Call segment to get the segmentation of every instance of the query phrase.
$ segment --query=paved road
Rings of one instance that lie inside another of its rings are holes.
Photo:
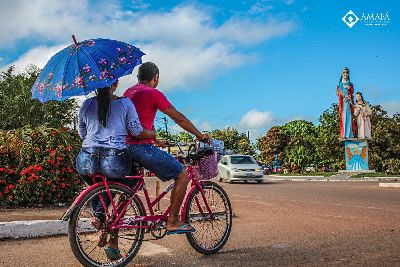
[[[363,183],[291,182],[274,182],[261,184],[222,184],[231,197],[235,215],[233,232],[230,239],[223,250],[219,253],[211,256],[204,256],[197,253],[191,248],[184,236],[171,236],[151,243],[130,266],[311,266],[324,266],[328,265],[347,266],[400,266],[400,189],[379,188],[377,183]],[[72,254],[65,236],[30,240],[0,241],[1,256],[0,265],[5,266],[79,266]],[[154,245],[161,249],[154,250]]]

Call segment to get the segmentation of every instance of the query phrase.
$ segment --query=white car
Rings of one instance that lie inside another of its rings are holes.
[[[258,164],[254,158],[248,155],[224,155],[218,164],[218,181],[226,181],[230,183],[237,181],[244,181],[246,182],[250,180],[256,181],[260,184],[263,180],[263,168]]]

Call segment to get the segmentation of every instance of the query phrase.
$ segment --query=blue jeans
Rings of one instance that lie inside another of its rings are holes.
[[[172,156],[166,152],[158,148],[151,144],[130,144],[127,149],[129,154],[132,159],[138,162],[142,165],[148,170],[156,174],[157,177],[163,181],[167,181],[176,178],[184,169],[183,165],[177,160]]]
[[[137,180],[131,180],[123,179],[124,176],[129,175],[131,171],[132,161],[126,150],[96,147],[92,147],[88,148],[82,148],[78,155],[77,154],[76,163],[77,171],[88,185],[92,185],[93,182],[90,176],[96,174],[101,174],[105,176],[108,181],[119,182],[133,188],[136,184]],[[103,205],[98,196],[91,200],[92,209],[95,215],[102,223],[105,218],[104,209]],[[106,207],[112,202],[106,193],[102,194]]]
[[[126,150],[115,149],[111,148],[93,147],[87,148],[83,147],[77,156],[76,160],[76,164],[77,170],[80,175],[90,176],[96,174],[101,174],[108,178],[121,178],[125,176],[130,174],[131,170],[132,162],[130,157]]]

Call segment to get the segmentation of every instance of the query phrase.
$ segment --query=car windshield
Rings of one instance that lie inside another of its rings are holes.
[[[230,157],[231,159],[231,164],[253,164],[255,163],[251,157],[247,156],[232,156]]]

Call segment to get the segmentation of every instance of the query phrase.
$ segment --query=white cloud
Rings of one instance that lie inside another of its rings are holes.
[[[249,11],[249,13],[254,15],[257,14],[264,13],[268,11],[273,9],[273,6],[271,5],[267,5],[260,3],[262,2],[258,2],[252,6]]]
[[[387,114],[391,116],[394,115],[396,113],[400,113],[400,101],[392,101],[384,103],[382,105],[385,111],[386,110],[389,113]]]
[[[212,127],[210,123],[206,121],[202,121],[199,125],[199,129],[202,131],[211,131],[212,129]]]
[[[67,46],[67,44],[62,44],[64,45],[48,46],[39,46],[32,49],[22,55],[9,65],[13,65],[16,67],[16,71],[23,71],[26,67],[27,65],[32,64],[33,64],[41,68],[45,67],[44,66],[47,62],[53,55]],[[0,69],[4,69],[5,66],[4,66]]]
[[[134,9],[138,9],[140,10],[147,9],[150,5],[149,3],[145,3],[143,0],[132,0],[132,2],[130,6]]]
[[[139,0],[132,1],[133,10],[124,10],[119,1],[102,1],[94,3],[87,0],[53,1],[49,0],[43,0],[36,3],[28,0],[22,0],[4,5],[0,11],[0,23],[7,26],[0,28],[1,43],[0,48],[7,50],[17,42],[31,40],[35,43],[48,43],[59,44],[72,41],[70,35],[75,34],[78,40],[100,37],[104,38],[117,39],[131,43],[141,48],[146,54],[142,61],[154,61],[160,68],[160,89],[190,88],[201,85],[223,72],[232,68],[236,68],[255,58],[254,52],[246,47],[264,42],[270,39],[286,35],[293,31],[296,25],[293,21],[289,20],[280,21],[273,17],[253,19],[234,16],[221,23],[217,23],[211,10],[205,6],[187,5],[180,5],[168,11],[150,12],[144,2]],[[24,69],[28,63],[33,63],[42,68],[52,54],[66,46],[66,45],[42,46],[34,47],[9,64],[2,62],[2,69],[15,64],[18,70]],[[136,75],[121,79],[119,92],[136,82]]]
[[[233,18],[227,21],[220,29],[220,34],[228,40],[236,42],[240,44],[249,45],[256,44],[270,39],[279,37],[284,36],[291,32],[295,27],[294,22],[289,20],[285,21],[279,21],[271,16],[268,22],[262,22],[256,21],[246,18]]]
[[[207,47],[201,47],[189,46],[172,48],[161,44],[144,45],[142,49],[148,53],[142,60],[155,62],[160,67],[160,83],[159,87],[167,90],[172,88],[183,87],[189,88],[208,81],[221,71],[227,70],[244,64],[246,60],[252,60],[252,55],[235,54],[230,47],[221,43],[216,43]]]
[[[268,111],[264,112],[259,111],[255,109],[252,109],[243,116],[238,126],[244,129],[258,129],[269,126],[274,121],[274,117],[272,113]]]

